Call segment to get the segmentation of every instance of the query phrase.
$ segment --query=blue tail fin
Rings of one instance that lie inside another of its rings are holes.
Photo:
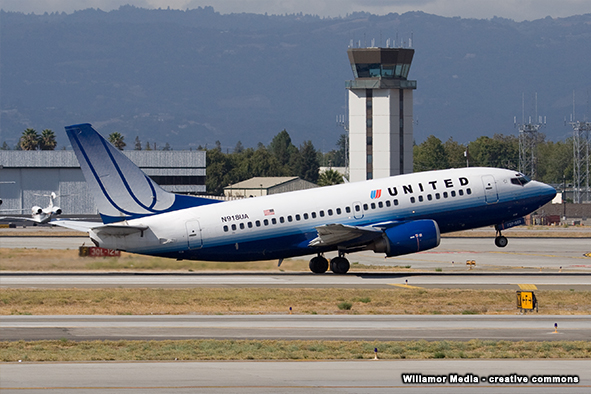
[[[174,194],[166,191],[161,188],[146,175],[129,159],[94,130],[90,124],[80,124],[66,127],[66,131],[81,167],[90,191],[94,195],[95,202],[104,223],[110,223],[162,213],[197,206],[220,202],[216,200]]]

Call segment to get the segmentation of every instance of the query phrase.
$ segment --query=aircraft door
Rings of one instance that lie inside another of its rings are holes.
[[[196,221],[192,221],[186,222],[186,226],[188,242],[188,249],[198,249],[203,246],[199,221],[195,220]]]
[[[355,219],[361,219],[364,217],[364,213],[363,206],[361,202],[354,202],[352,205],[354,216]]]
[[[498,195],[495,181],[494,176],[490,175],[483,175],[482,178],[484,189],[485,200],[487,204],[493,204],[498,202]]]

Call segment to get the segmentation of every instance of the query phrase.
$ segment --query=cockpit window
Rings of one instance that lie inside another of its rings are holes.
[[[521,174],[517,174],[516,177],[517,178],[511,178],[511,183],[517,185],[523,186],[531,181],[531,179],[525,175]]]

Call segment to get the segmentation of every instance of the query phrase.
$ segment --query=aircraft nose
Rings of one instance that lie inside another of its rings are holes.
[[[551,186],[541,182],[535,182],[539,184],[537,185],[540,190],[540,194],[548,198],[548,200],[552,200],[556,195],[556,193],[557,193],[555,188]]]

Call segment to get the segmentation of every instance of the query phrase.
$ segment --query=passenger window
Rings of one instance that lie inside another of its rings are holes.
[[[393,201],[395,206],[398,206],[399,205],[399,201],[396,199],[394,200]]]
[[[292,222],[293,219],[291,215],[290,214],[287,218],[288,222]]]
[[[428,193],[427,198],[429,201],[432,201],[432,196],[433,195],[429,194]]]
[[[448,193],[447,192],[443,192],[443,196],[444,198],[448,198]]]
[[[316,216],[317,216],[315,212],[312,212],[311,215],[312,218],[316,218]]]
[[[361,206],[357,205],[356,204],[355,209],[358,213],[360,211],[360,207]]]
[[[379,208],[383,208],[383,204],[380,200],[380,202],[378,202],[378,206]]]
[[[341,208],[337,208],[336,211],[337,215],[340,215],[342,213]]]
[[[345,209],[346,213],[351,213],[351,209],[348,205]]]
[[[390,207],[391,205],[391,204],[390,200],[386,200],[385,204],[386,202],[386,207]]]
[[[471,190],[472,189],[468,188],[467,187],[466,192],[469,196],[471,194]]]
[[[456,195],[456,193],[453,189],[451,192],[451,197],[455,197]]]
[[[269,223],[268,219],[264,219],[263,223],[266,227]]]
[[[366,212],[368,209],[368,204],[363,204],[363,208]]]
[[[323,210],[319,211],[319,213],[320,217],[324,217],[325,215]]]
[[[256,227],[260,227],[261,225],[261,223],[258,219],[255,223]]]
[[[440,197],[441,197],[439,193],[436,193],[435,196],[436,199],[440,199]]]
[[[371,207],[372,209],[376,209],[376,204],[375,203],[371,203]]]
[[[235,224],[231,224],[233,225],[231,227],[234,232],[236,229],[237,229]]]
[[[295,217],[296,221],[299,221],[301,218],[299,214],[296,214]]]
[[[415,197],[411,197],[410,200],[411,203],[415,203]]]
[[[229,230],[228,226],[226,224],[225,226],[224,224],[223,229],[224,232],[228,232]]]
[[[284,217],[280,217],[280,223],[284,223],[285,221]]]
[[[423,197],[421,194],[418,198],[419,202],[423,202]]]
[[[332,216],[333,215],[333,211],[330,209],[328,209],[327,212],[329,216]]]
[[[245,228],[244,223],[240,223],[240,229],[243,230]]]
[[[277,225],[277,221],[276,218],[272,218],[271,221],[271,223],[275,225],[276,223]]]
[[[460,196],[463,196],[464,192],[461,188],[458,192]]]
[[[252,228],[253,226],[252,222],[248,222],[247,224],[248,228]]]
[[[303,216],[306,221],[309,217],[308,213],[304,213]]]

